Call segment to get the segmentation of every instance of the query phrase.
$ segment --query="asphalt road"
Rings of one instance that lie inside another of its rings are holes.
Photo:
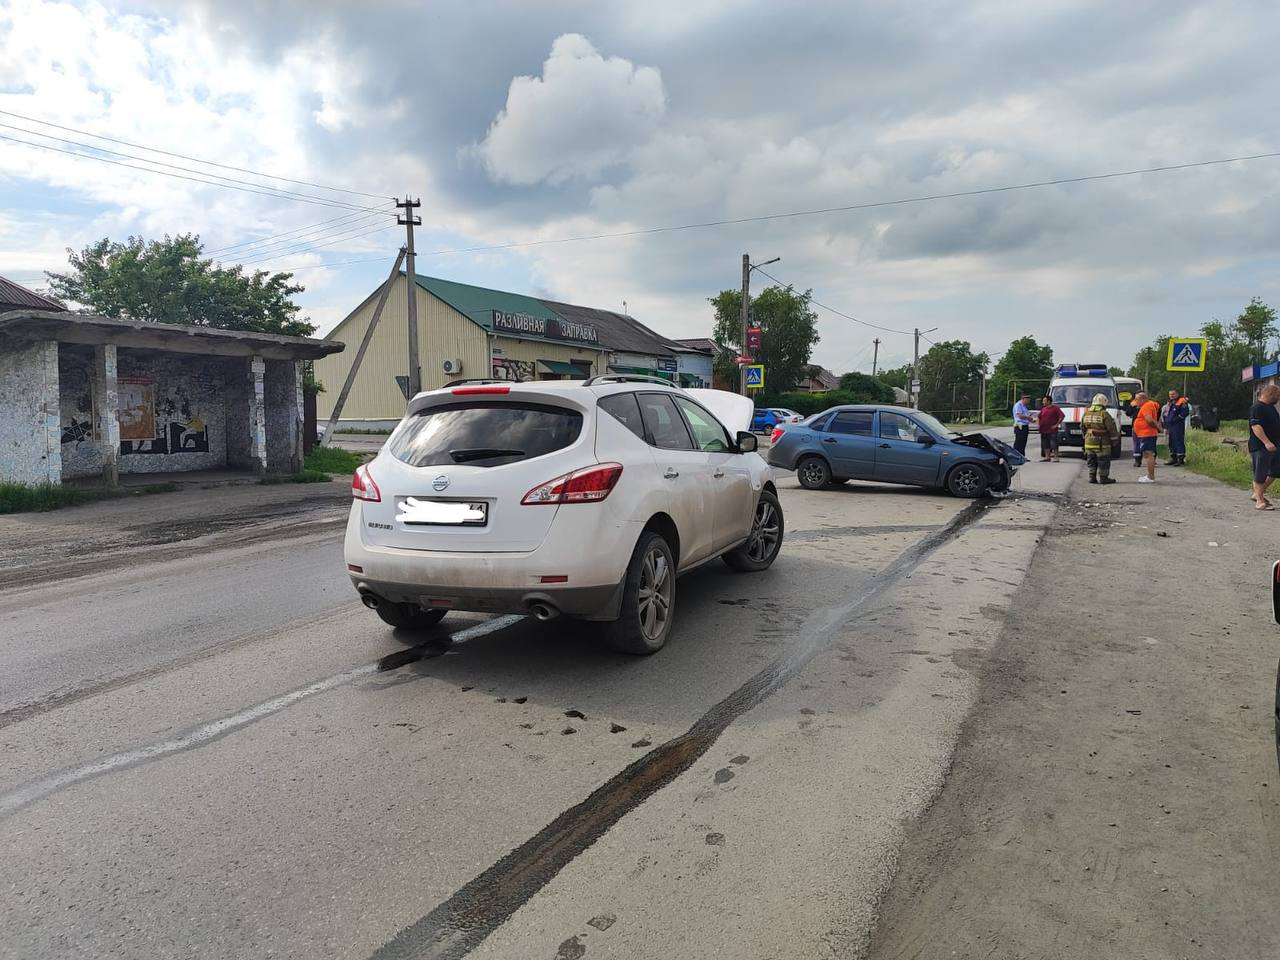
[[[637,660],[604,651],[589,625],[456,615],[429,636],[396,635],[356,602],[341,571],[337,529],[293,525],[239,542],[225,531],[166,546],[162,560],[141,553],[108,570],[68,557],[66,579],[46,563],[39,581],[0,591],[0,955],[38,957],[788,957],[855,954],[867,945],[876,904],[890,881],[905,827],[939,792],[977,683],[967,664],[991,644],[1076,465],[1027,465],[1011,498],[972,505],[930,492],[855,484],[814,493],[781,480],[788,530],[782,557],[766,575],[733,575],[717,563],[680,580],[675,638],[658,656]]]

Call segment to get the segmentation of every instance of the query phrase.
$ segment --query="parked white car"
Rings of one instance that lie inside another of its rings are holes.
[[[753,408],[750,400],[724,391],[678,389],[662,381],[631,377],[597,377],[589,380],[516,383],[475,382],[419,394],[378,455],[356,471],[345,543],[346,568],[364,603],[394,627],[423,628],[436,624],[449,610],[528,613],[543,621],[564,615],[608,622],[607,637],[614,649],[637,654],[653,653],[666,643],[675,619],[675,576],[718,557],[740,571],[763,571],[773,563],[783,543],[784,520],[769,468],[756,452],[757,439],[748,431]]]

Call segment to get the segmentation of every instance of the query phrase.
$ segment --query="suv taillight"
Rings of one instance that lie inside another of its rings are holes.
[[[550,480],[530,490],[522,499],[522,505],[536,505],[570,503],[599,502],[605,499],[615,486],[623,470],[623,465],[616,463],[605,463],[575,471]]]
[[[353,474],[351,485],[353,499],[375,502],[381,502],[380,490],[373,479],[366,465],[359,465]]]

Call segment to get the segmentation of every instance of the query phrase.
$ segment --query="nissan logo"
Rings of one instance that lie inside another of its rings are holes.
[[[438,475],[432,482],[432,487],[435,491],[440,492],[444,491],[449,486],[450,482],[449,478],[444,475]]]

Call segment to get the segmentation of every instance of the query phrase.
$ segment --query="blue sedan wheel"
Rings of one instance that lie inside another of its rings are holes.
[[[946,485],[949,492],[956,497],[967,498],[977,498],[985,493],[988,485],[988,479],[982,468],[976,464],[970,463],[962,463],[951,470],[946,479]]]
[[[827,464],[821,457],[810,456],[803,459],[797,466],[797,478],[802,486],[809,490],[820,489],[828,484],[831,478],[830,470]]]

